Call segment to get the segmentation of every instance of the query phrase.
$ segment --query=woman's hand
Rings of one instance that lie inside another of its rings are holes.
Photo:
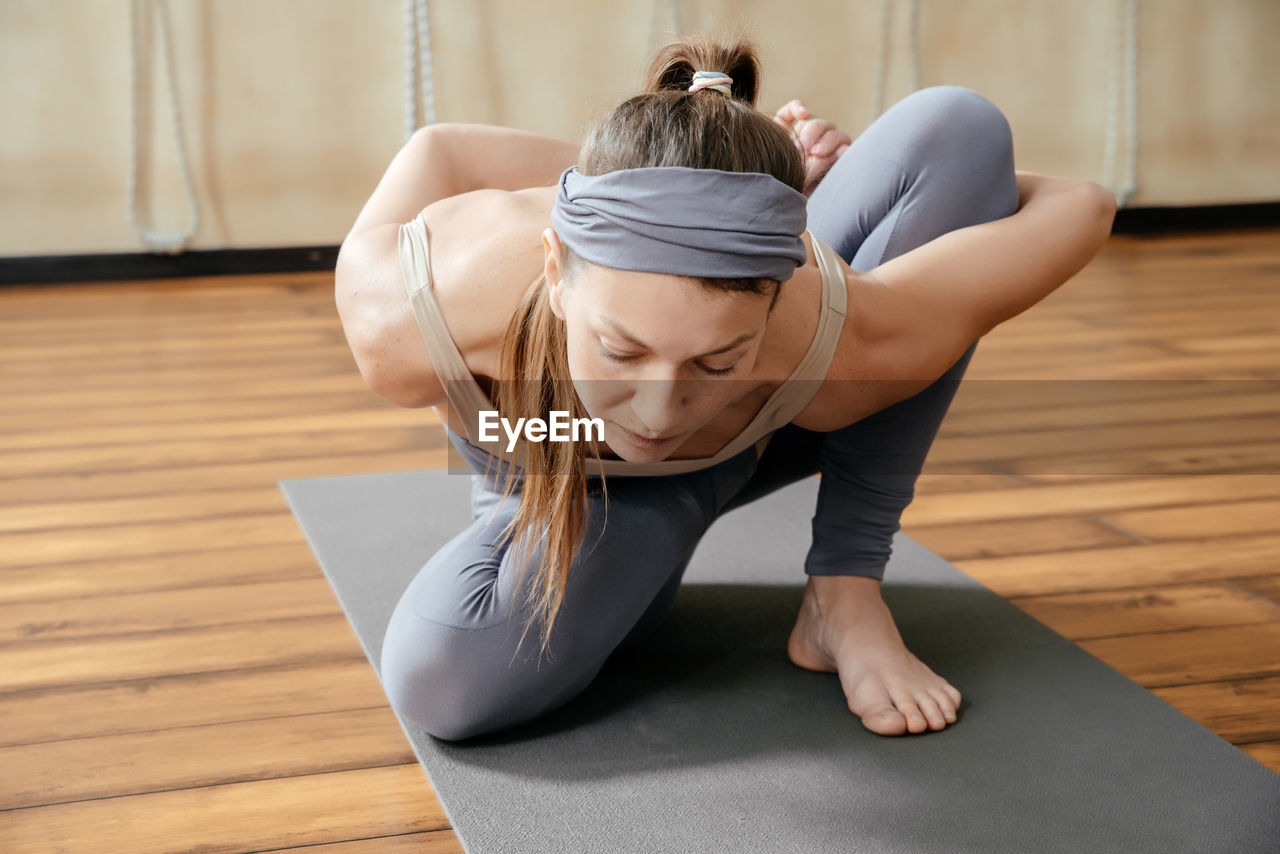
[[[837,129],[832,122],[812,117],[806,106],[797,98],[779,108],[774,117],[777,122],[792,133],[798,147],[804,155],[806,176],[804,194],[810,195],[837,160],[850,147],[852,140],[848,135]]]

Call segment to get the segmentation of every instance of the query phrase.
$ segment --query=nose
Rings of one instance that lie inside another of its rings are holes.
[[[687,397],[687,383],[679,381],[670,376],[652,376],[639,381],[632,399],[632,406],[638,422],[634,429],[647,431],[646,436],[666,436],[676,431],[680,424]]]

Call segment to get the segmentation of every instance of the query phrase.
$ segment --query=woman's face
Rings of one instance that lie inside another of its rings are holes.
[[[604,419],[606,442],[617,455],[631,462],[655,462],[670,456],[681,444],[725,407],[746,392],[766,326],[771,295],[711,291],[694,280],[676,276],[619,270],[583,262],[569,283],[560,276],[558,238],[550,228],[543,234],[548,246],[547,275],[551,308],[566,325],[568,362],[574,386],[590,417]],[[630,434],[663,441],[648,444]]]

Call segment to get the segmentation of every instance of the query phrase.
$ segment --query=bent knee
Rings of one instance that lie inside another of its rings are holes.
[[[540,680],[524,666],[529,644],[522,645],[519,659],[514,654],[514,639],[507,641],[508,626],[500,625],[489,629],[469,630],[440,625],[398,610],[387,630],[382,650],[380,672],[383,688],[395,712],[433,736],[445,740],[459,740],[501,729],[530,718],[546,704],[539,701],[552,682],[544,671]]]
[[[996,105],[979,93],[966,87],[951,85],[939,85],[916,90],[894,106],[916,115],[916,121],[926,124],[930,132],[922,135],[928,148],[923,154],[932,160],[949,152],[971,163],[976,159],[989,161],[1012,169],[1013,144],[1011,127],[1006,116]]]

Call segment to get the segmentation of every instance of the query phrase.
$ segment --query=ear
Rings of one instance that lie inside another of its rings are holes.
[[[562,304],[562,295],[564,288],[562,261],[563,255],[562,243],[553,228],[547,227],[542,233],[545,254],[544,263],[545,282],[548,289],[549,302],[553,312],[560,321],[565,321],[565,315]]]

